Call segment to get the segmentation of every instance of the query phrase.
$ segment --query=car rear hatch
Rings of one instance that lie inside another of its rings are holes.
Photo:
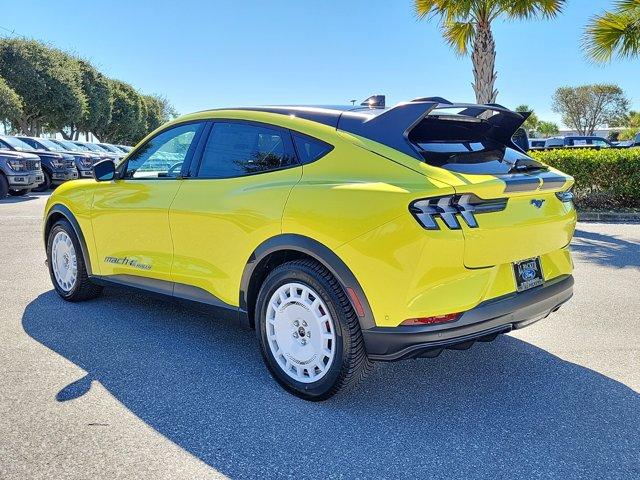
[[[439,97],[428,97],[400,104],[392,108],[365,109],[359,108],[341,114],[337,129],[378,143],[373,144],[362,142],[362,147],[373,150],[454,188],[457,195],[429,200],[426,207],[435,219],[432,227],[462,229],[465,240],[464,264],[470,268],[479,268],[532,258],[565,247],[572,237],[576,216],[568,191],[573,184],[573,178],[536,161],[525,154],[511,139],[529,115],[511,111],[499,105],[454,104]]]
[[[453,185],[458,197],[451,202],[456,210],[466,212],[455,215],[465,238],[464,262],[467,267],[477,268],[517,261],[542,255],[565,247],[572,237],[575,223],[575,212],[568,191],[573,184],[571,177],[538,162],[529,157],[512,142],[511,137],[527,117],[496,106],[462,106],[450,105],[432,110],[408,133],[407,139],[414,145],[427,164],[447,172],[447,182]]]

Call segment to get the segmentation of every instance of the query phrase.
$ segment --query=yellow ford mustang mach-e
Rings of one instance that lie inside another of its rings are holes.
[[[59,187],[47,202],[43,227],[50,273],[55,289],[65,300],[78,301],[96,297],[104,284],[119,284],[213,306],[219,315],[254,327],[267,368],[284,388],[306,399],[321,400],[357,382],[375,361],[434,356],[446,348],[462,349],[546,317],[572,296],[572,263],[568,249],[576,219],[571,190],[573,179],[528,157],[511,139],[526,117],[497,105],[454,104],[441,98],[421,98],[386,109],[380,97],[373,97],[361,107],[259,107],[212,110],[184,116],[152,132],[117,167],[109,161],[94,165],[95,180],[76,180]]]

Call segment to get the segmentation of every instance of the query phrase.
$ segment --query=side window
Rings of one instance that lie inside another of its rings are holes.
[[[333,149],[333,146],[314,138],[297,133],[293,133],[294,144],[298,155],[302,163],[309,163],[318,159],[326,154]]]
[[[198,173],[198,177],[215,178],[228,178],[269,171],[294,165],[296,161],[287,148],[287,140],[284,133],[280,130],[251,124],[232,122],[215,122],[203,151],[201,164]]]
[[[143,179],[176,178],[179,174],[195,137],[202,127],[202,123],[192,123],[174,127],[164,131],[149,140],[128,158],[124,179]]]

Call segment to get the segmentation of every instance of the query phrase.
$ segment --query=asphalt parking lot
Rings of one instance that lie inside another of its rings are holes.
[[[240,330],[201,311],[125,290],[108,289],[102,298],[83,304],[66,304],[53,292],[45,266],[40,224],[46,195],[1,200],[0,205],[0,479],[48,478],[275,478],[289,476],[300,478],[640,478],[640,225],[579,224],[573,247],[576,266],[575,298],[551,318],[487,344],[479,344],[465,352],[448,351],[436,359],[380,364],[357,390],[323,403],[307,403],[283,392],[264,369],[252,331]]]

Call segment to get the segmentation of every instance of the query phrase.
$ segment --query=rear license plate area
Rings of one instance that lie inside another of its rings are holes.
[[[544,276],[541,266],[540,257],[536,257],[513,263],[513,268],[517,291],[522,292],[541,285],[544,283]]]

